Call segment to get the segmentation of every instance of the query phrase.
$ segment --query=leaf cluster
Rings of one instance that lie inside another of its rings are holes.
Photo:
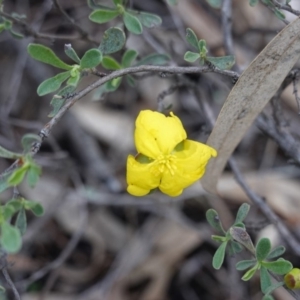
[[[102,61],[103,55],[113,53],[118,51],[125,45],[125,33],[119,28],[112,27],[105,31],[101,42],[98,48],[88,49],[80,59],[77,53],[70,44],[65,45],[65,53],[69,58],[73,60],[75,64],[68,64],[63,61],[48,47],[38,44],[29,44],[27,49],[30,56],[35,59],[44,63],[51,65],[64,71],[42,82],[38,87],[37,92],[39,96],[43,96],[47,94],[55,92],[61,88],[62,84],[66,82],[65,86],[53,97],[50,103],[52,105],[53,109],[49,116],[51,117],[55,115],[64,104],[68,95],[72,94],[75,90],[84,74],[99,65]]]
[[[1,230],[0,241],[0,245],[2,249],[9,253],[14,253],[19,251],[21,247],[22,243],[21,236],[25,233],[27,226],[27,220],[25,211],[29,210],[37,216],[43,216],[44,210],[40,203],[22,198],[17,198],[9,201],[4,205],[0,205],[0,226]],[[12,226],[11,222],[11,218],[16,215],[15,222]]]
[[[89,7],[94,10],[89,17],[90,20],[96,23],[103,24],[108,22],[119,16],[121,16],[125,26],[127,30],[135,34],[141,34],[143,31],[143,26],[149,28],[160,25],[162,22],[161,18],[157,15],[146,12],[129,9],[125,6],[123,0],[112,0],[114,7],[109,7],[97,4],[93,0],[89,0],[88,3]]]
[[[272,283],[271,278],[271,274],[283,275],[288,273],[293,267],[290,262],[280,257],[285,252],[285,248],[282,246],[278,246],[272,250],[270,240],[267,238],[260,239],[255,248],[249,235],[246,230],[243,222],[247,215],[250,207],[248,204],[244,203],[238,210],[234,224],[225,232],[216,211],[210,208],[205,215],[210,225],[216,230],[225,236],[219,236],[213,235],[212,239],[221,243],[221,244],[215,253],[212,264],[215,269],[219,269],[223,263],[227,246],[230,245],[230,249],[231,254],[238,253],[241,249],[241,245],[245,248],[253,255],[253,259],[239,261],[236,265],[237,270],[242,271],[247,270],[245,274],[243,275],[242,280],[247,281],[251,279],[258,270],[260,273],[260,278],[261,290],[264,295],[263,300],[271,300],[274,298],[270,295],[275,289],[283,285],[283,282]],[[278,260],[273,261],[276,257]]]
[[[184,56],[184,60],[188,61],[189,62],[194,62],[199,59],[200,59],[200,64],[202,65],[206,63],[211,64],[218,68],[223,70],[228,69],[229,69],[233,66],[235,62],[235,58],[231,55],[229,56],[215,57],[207,56],[208,51],[206,45],[206,41],[202,39],[200,40],[199,41],[195,33],[192,29],[188,28],[187,27],[186,34],[186,38],[187,42],[198,52],[187,51]]]

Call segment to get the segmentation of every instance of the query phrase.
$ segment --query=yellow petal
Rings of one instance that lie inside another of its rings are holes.
[[[141,111],[136,121],[135,140],[136,147],[138,152],[143,154],[154,159],[161,154],[168,154],[174,149],[177,144],[186,139],[186,133],[179,118],[172,113],[171,112],[171,116],[166,116],[160,113],[147,110],[143,110],[145,111]]]
[[[136,161],[132,155],[129,155],[127,161],[127,182],[128,186],[127,191],[131,194],[137,196],[142,196],[147,194],[154,188],[158,187],[161,177],[162,176],[155,176],[151,170],[152,166],[153,168],[153,163],[146,164],[142,164]]]
[[[298,268],[294,268],[284,276],[284,281],[286,285],[289,289],[300,289],[300,270]]]
[[[182,151],[172,153],[176,158],[174,164],[176,167],[172,175],[167,168],[163,174],[161,182],[159,188],[162,192],[167,194],[171,196],[177,196],[181,194],[183,189],[189,186],[198,180],[203,176],[205,172],[205,168],[208,162],[211,157],[215,157],[217,154],[216,150],[204,144],[189,140],[184,140],[184,150]]]

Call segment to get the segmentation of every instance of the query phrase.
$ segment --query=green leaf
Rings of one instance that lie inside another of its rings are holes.
[[[223,228],[221,221],[220,221],[218,213],[213,209],[208,209],[206,213],[206,218],[211,227],[212,227],[219,232],[225,234],[225,230]]]
[[[81,76],[80,72],[78,71],[76,71],[74,76],[72,76],[68,79],[67,84],[67,86],[72,86],[76,88],[80,80]]]
[[[123,1],[121,0],[113,0],[113,1],[116,7],[118,5],[122,5],[123,3]]]
[[[252,7],[258,4],[258,0],[249,0],[250,7],[251,5]]]
[[[41,137],[39,135],[35,134],[27,134],[23,135],[21,142],[24,152],[26,153],[30,152],[33,144],[34,143],[36,142],[39,143],[41,142]]]
[[[131,32],[135,34],[141,34],[143,30],[142,25],[137,17],[136,17],[129,13],[125,11],[123,15],[123,19],[125,27]]]
[[[44,214],[44,210],[43,206],[39,203],[34,201],[27,200],[23,201],[25,202],[24,205],[25,209],[31,210],[36,216],[42,216]]]
[[[131,75],[127,75],[126,78],[126,79],[128,83],[131,87],[135,87],[135,80]]]
[[[60,88],[62,83],[69,77],[70,77],[70,71],[68,71],[66,72],[60,73],[55,76],[48,79],[42,82],[39,86],[37,90],[38,95],[41,96],[54,92]]]
[[[205,58],[206,60],[206,55],[208,51],[206,47],[206,41],[202,39],[200,41],[199,39],[198,46],[200,54],[201,59],[202,58]]]
[[[6,30],[10,30],[12,27],[12,21],[5,19],[4,23],[4,27]]]
[[[112,27],[105,31],[101,42],[99,48],[103,55],[110,54],[118,51],[124,46],[126,39],[125,33],[121,29],[116,27]]]
[[[1,284],[0,287],[0,294],[5,294],[6,290]],[[5,296],[4,300],[7,299]]]
[[[198,59],[200,58],[200,54],[199,53],[195,53],[190,51],[187,51],[184,56],[184,60],[190,62],[194,62]]]
[[[200,51],[200,49],[198,43],[198,39],[195,33],[191,28],[187,28],[186,31],[186,41],[198,51]]]
[[[276,17],[281,20],[284,20],[286,18],[284,13],[280,10],[276,8],[275,8],[274,12],[275,12]]]
[[[120,64],[113,58],[110,56],[104,56],[102,62],[102,66],[105,68],[109,70],[118,70],[122,68]]]
[[[287,273],[293,268],[292,264],[288,261],[281,258],[278,259],[278,260],[271,262],[261,262],[262,265],[272,272],[277,273],[275,274],[283,275]]]
[[[271,248],[271,243],[269,239],[267,238],[263,238],[259,240],[256,246],[256,257],[258,261],[262,261],[266,259],[266,258],[270,252]]]
[[[236,265],[236,269],[240,271],[242,271],[254,266],[256,264],[256,260],[243,260],[239,262]]]
[[[234,223],[235,228],[236,227],[239,227],[245,229],[245,224],[243,223]]]
[[[8,179],[11,175],[11,173],[7,173],[9,174],[1,175],[0,176],[0,193],[1,193],[6,190],[6,189],[10,187],[9,182],[8,184]]]
[[[244,281],[247,281],[251,279],[256,272],[258,268],[258,265],[255,265],[254,267],[250,269],[245,273],[241,279]]]
[[[213,235],[211,236],[212,240],[219,242],[226,242],[227,240],[228,239],[224,236]]]
[[[81,60],[80,65],[82,69],[88,69],[93,68],[97,66],[101,63],[102,59],[102,53],[97,49],[91,49],[87,51],[86,51],[84,55]]]
[[[222,0],[206,0],[210,5],[211,6],[214,8],[218,9],[221,8],[222,4]]]
[[[139,12],[131,10],[126,10],[131,14],[138,18],[142,25],[148,28],[153,28],[153,27],[161,25],[162,21],[162,19],[157,15],[145,12]]]
[[[23,207],[19,212],[17,216],[16,222],[16,226],[19,230],[22,236],[23,235],[24,235],[26,231],[27,227],[27,222],[25,210]]]
[[[13,211],[13,213],[17,212],[18,211],[22,208],[22,204],[20,200],[17,200],[13,199],[11,200],[5,204],[4,209],[7,208],[8,208]]]
[[[170,59],[169,55],[165,54],[151,53],[153,54],[150,54],[141,59],[138,63],[134,64],[137,66],[142,65],[164,65],[168,63]]]
[[[37,60],[56,67],[62,69],[69,70],[73,69],[71,68],[73,67],[65,63],[59,58],[56,55],[51,49],[45,46],[38,44],[34,44],[32,43],[28,45],[27,50],[30,56],[35,59]]]
[[[25,167],[23,166],[19,168],[13,171],[13,172],[8,179],[8,182],[10,186],[16,186],[20,184],[23,180],[27,171],[28,167],[28,166]]]
[[[9,220],[16,212],[16,211],[13,206],[9,205],[5,205],[2,209],[2,216],[4,220]]]
[[[23,156],[21,155],[23,154],[17,154],[19,153],[12,152],[0,146],[0,157],[11,159],[17,159]]]
[[[18,252],[21,248],[22,243],[20,231],[15,227],[11,226],[9,223],[5,222],[1,225],[1,236],[0,241],[3,248],[3,249],[9,253],[14,253]]]
[[[127,50],[124,54],[122,58],[122,60],[121,65],[124,67],[122,68],[127,68],[131,66],[132,63],[136,58],[138,54],[137,51],[130,49],[131,50]]]
[[[75,50],[73,49],[71,44],[65,44],[64,49],[65,52],[68,57],[70,58],[78,64],[80,64],[80,59],[77,54]]]
[[[249,250],[251,253],[255,254],[255,249],[252,242],[251,238],[245,229],[240,227],[231,227],[229,231],[232,238],[239,243]]]
[[[115,91],[120,85],[122,80],[122,77],[118,77],[116,78],[115,78],[107,82],[107,89],[111,91]]]
[[[64,104],[66,100],[66,97],[70,94],[75,90],[75,87],[73,86],[67,86],[62,89],[55,95],[54,96],[51,101],[50,104],[53,108],[52,112],[48,115],[48,117],[52,117],[55,116],[60,109]]]
[[[113,19],[119,15],[120,14],[118,10],[111,9],[107,8],[106,9],[102,8],[94,11],[89,15],[89,19],[94,22],[97,23],[102,24],[107,22]]]
[[[281,246],[278,246],[271,251],[268,255],[267,258],[268,260],[276,258],[282,255],[283,253],[284,255],[285,250],[286,250],[284,246],[280,245]]]
[[[250,205],[246,203],[243,203],[240,207],[237,213],[236,217],[235,222],[234,224],[243,222],[247,215],[250,209]]]
[[[208,61],[218,68],[222,70],[230,69],[234,64],[235,63],[235,59],[234,56],[224,56],[222,57],[206,57],[207,62]]]
[[[260,277],[261,291],[265,294],[267,289],[272,285],[272,284],[269,272],[268,271],[265,267],[261,266],[260,271]]]
[[[225,252],[227,244],[227,242],[223,242],[219,247],[215,253],[214,255],[212,264],[215,269],[220,269],[222,265],[224,260]]]
[[[38,165],[34,164],[31,164],[27,174],[27,181],[29,185],[29,186],[33,188],[36,184],[39,179],[41,173],[41,169]]]

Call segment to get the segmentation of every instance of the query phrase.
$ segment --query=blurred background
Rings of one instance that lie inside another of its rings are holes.
[[[212,129],[210,122],[215,119],[233,85],[229,78],[213,73],[176,75],[154,74],[136,74],[136,87],[130,87],[124,79],[117,91],[102,95],[96,89],[79,101],[58,123],[36,157],[43,170],[41,179],[33,190],[25,184],[20,187],[21,194],[27,199],[38,201],[45,207],[45,215],[39,219],[28,212],[29,223],[20,253],[8,256],[9,272],[24,300],[108,299],[113,300],[187,300],[262,299],[258,276],[247,282],[241,281],[242,273],[235,270],[236,261],[250,257],[246,250],[236,257],[227,257],[224,266],[218,271],[213,269],[211,261],[218,244],[211,240],[212,231],[205,218],[205,211],[212,207],[221,213],[226,229],[241,203],[250,201],[235,181],[229,168],[224,171],[218,186],[222,200],[206,193],[199,182],[185,190],[181,196],[173,198],[157,193],[141,198],[134,198],[126,192],[126,161],[128,154],[135,154],[133,135],[136,116],[143,109],[157,110],[158,100],[180,117],[190,139],[205,142]],[[34,60],[27,53],[27,45],[32,41],[50,47],[65,62],[72,63],[64,53],[64,44],[71,44],[80,57],[89,49],[98,46],[105,30],[121,24],[121,19],[117,18],[106,24],[94,24],[87,18],[91,11],[85,0],[16,0],[4,0],[4,12],[25,15],[24,21],[36,32],[45,34],[41,39],[18,23],[13,26],[15,31],[24,34],[24,38],[16,39],[7,31],[0,33],[0,145],[15,152],[21,151],[20,138],[26,133],[38,133],[49,120],[51,95],[39,97],[35,91],[42,81],[57,74],[57,69]],[[162,0],[143,1],[131,0],[127,4],[135,9],[157,14],[164,20],[159,28],[147,29],[139,36],[127,33],[126,47],[112,56],[119,61],[126,49],[135,49],[141,58],[152,53],[166,53],[171,56],[170,65],[191,66],[183,60],[184,52],[191,50],[185,39],[185,28],[192,28],[200,39],[205,39],[212,56],[225,55],[220,9],[213,8],[204,0],[178,0],[177,6],[171,6]],[[234,156],[249,185],[262,196],[296,236],[300,238],[300,200],[299,169],[274,140],[254,123],[236,150]],[[248,0],[232,0],[233,39],[236,58],[236,70],[243,71],[267,44],[285,25],[265,5],[250,6]],[[282,111],[280,117],[285,129],[295,140],[299,140],[300,121],[292,84],[287,84],[278,101],[267,106],[263,114],[271,119],[277,103]],[[251,211],[245,222],[254,241],[263,236],[271,239],[273,247],[281,243],[287,247],[286,258],[299,268],[300,262],[273,226],[255,206],[251,206]],[[274,294],[276,299],[294,299],[281,287]],[[92,39],[84,38],[63,12],[73,19]],[[98,79],[91,75],[85,77],[78,90],[82,89]],[[0,159],[0,171],[5,170],[12,161]],[[3,202],[11,198],[12,194],[10,190],[0,195]],[[300,9],[299,1],[293,0],[289,4],[295,9]],[[1,295],[2,299],[15,299],[8,289],[7,295]],[[99,1],[96,3],[112,6],[111,1]],[[287,20],[291,21],[297,17],[286,13]],[[98,71],[108,72],[99,66]],[[5,285],[4,277],[0,281]]]

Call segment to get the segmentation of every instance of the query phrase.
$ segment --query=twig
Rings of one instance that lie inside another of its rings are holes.
[[[275,14],[276,12],[275,13],[275,8],[267,4],[262,1],[260,2],[269,9]],[[280,20],[287,25],[289,24],[289,21],[286,20],[281,18]],[[274,6],[276,6],[275,3]]]
[[[15,286],[7,270],[8,263],[7,262],[6,258],[6,254],[2,254],[0,259],[1,263],[1,270],[4,277],[6,281],[10,287],[13,293],[16,300],[21,300],[21,298],[18,291]]]
[[[256,123],[260,129],[278,143],[279,147],[289,156],[291,157],[296,164],[300,165],[300,147],[299,142],[297,142],[293,136],[286,130],[278,130],[276,126],[274,121],[270,117],[265,114],[258,116]]]
[[[71,18],[64,10],[59,2],[59,0],[53,0],[55,5],[61,13],[75,29],[81,34],[81,38],[95,44],[99,44],[98,42],[94,40],[89,36],[88,32],[85,31],[81,26],[76,23],[74,19]]]
[[[42,141],[48,137],[53,127],[55,126],[65,113],[69,109],[80,99],[96,88],[102,85],[112,79],[129,74],[137,73],[142,72],[157,72],[174,74],[197,73],[202,73],[213,72],[235,78],[239,75],[235,72],[226,70],[221,70],[217,68],[212,69],[208,66],[198,67],[183,67],[163,66],[141,65],[143,66],[132,67],[120,70],[115,71],[105,77],[101,78],[83,90],[77,93],[69,99],[56,115],[46,124],[39,134]],[[36,143],[32,150],[32,155],[35,155],[39,150],[41,146],[41,143]]]
[[[67,35],[57,35],[45,33],[42,33],[34,29],[28,24],[22,20],[19,19],[14,17],[9,14],[2,11],[0,11],[0,16],[2,16],[12,21],[16,24],[20,25],[23,29],[26,36],[31,36],[35,38],[43,39],[56,40],[77,40],[83,38],[81,35],[73,35],[75,36]],[[93,44],[97,45],[100,43],[95,40],[89,39],[88,40],[88,41],[93,43]]]
[[[222,25],[223,37],[226,54],[230,55],[234,55],[233,41],[232,38],[232,4],[231,0],[223,0],[221,11],[222,13]]]
[[[300,244],[289,231],[285,225],[281,221],[264,200],[263,198],[259,196],[253,191],[249,187],[245,181],[234,159],[230,157],[229,164],[235,176],[236,180],[253,203],[257,205],[272,224],[274,224],[282,237],[291,248],[291,249],[295,254],[300,255]]]
[[[275,0],[274,0],[271,2],[275,5],[274,6],[280,9],[285,10],[297,16],[300,16],[300,11],[293,9],[290,5],[282,4],[279,3]]]

